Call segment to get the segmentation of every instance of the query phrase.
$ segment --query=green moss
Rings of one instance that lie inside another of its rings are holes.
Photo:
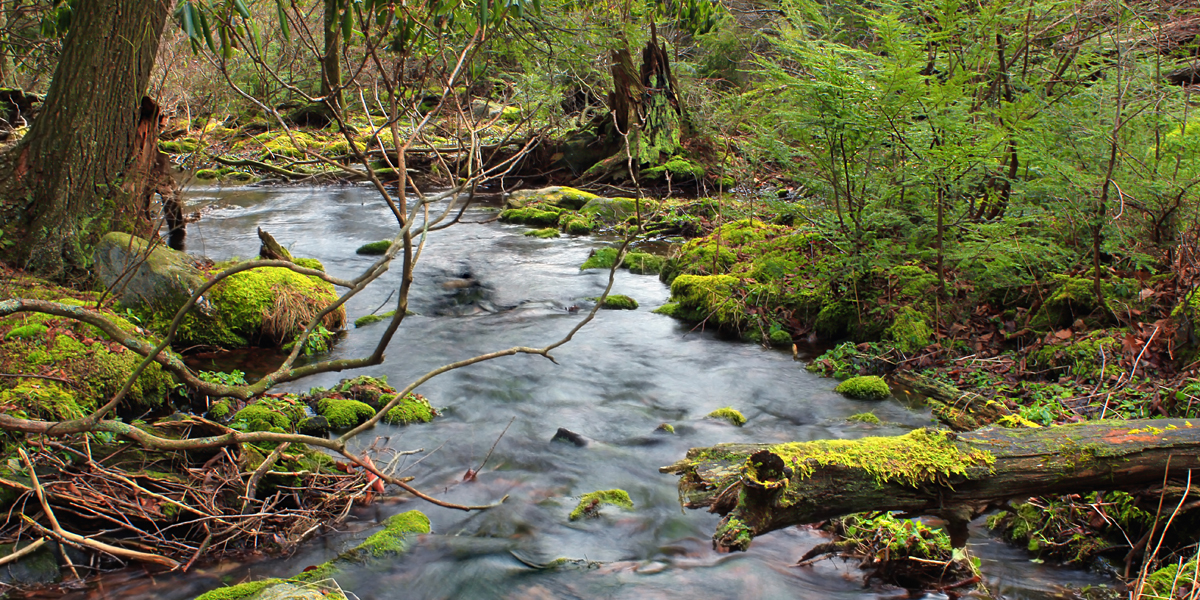
[[[280,406],[265,400],[261,400],[238,411],[233,418],[234,422],[244,421],[247,425],[247,430],[254,431],[267,431],[274,427],[278,427],[286,431],[294,430],[294,422],[303,417],[302,407],[298,413],[294,411],[282,410]]]
[[[159,141],[158,146],[161,151],[170,154],[187,154],[194,153],[199,147],[199,142],[192,138],[182,138],[182,139],[171,141]]]
[[[1119,375],[1123,370],[1118,361],[1111,358],[1121,356],[1122,349],[1121,344],[1115,337],[1108,336],[1104,331],[1095,331],[1057,343],[1046,344],[1029,354],[1031,366],[1042,369],[1069,370],[1071,375],[1099,382]],[[1110,357],[1107,361],[1104,356]]]
[[[365,315],[355,320],[354,324],[356,328],[363,327],[378,322],[390,319],[395,315],[395,310],[379,315]]]
[[[611,489],[589,493],[581,496],[576,508],[569,514],[569,520],[574,521],[587,516],[597,516],[600,508],[605,504],[632,510],[634,505],[627,492],[620,489]]]
[[[1180,598],[1189,597],[1176,592],[1194,590],[1196,583],[1194,579],[1197,568],[1197,561],[1194,559],[1181,566],[1177,563],[1173,563],[1148,575],[1144,580],[1142,590],[1144,598]]]
[[[676,314],[694,320],[704,320],[711,325],[732,329],[739,329],[748,319],[745,306],[735,301],[732,293],[740,281],[735,277],[728,275],[680,275],[671,283],[671,300],[679,305]]]
[[[743,426],[747,421],[743,414],[731,407],[725,407],[714,410],[706,415],[707,418],[722,420],[739,427]]]
[[[232,413],[232,408],[228,400],[220,400],[210,405],[208,412],[208,417],[214,420],[223,421]]]
[[[567,233],[574,235],[585,235],[590,233],[596,228],[596,224],[592,219],[585,216],[574,215],[570,215],[565,221],[560,219],[560,224]]]
[[[838,385],[835,391],[853,399],[866,400],[882,400],[891,396],[890,386],[880,377],[876,376],[861,376],[848,379]]]
[[[363,255],[384,255],[391,244],[391,240],[380,240],[382,241],[373,242],[362,245],[356,250],[356,254]]]
[[[639,306],[636,300],[628,296],[615,294],[608,295],[600,307],[604,309],[625,310],[635,310]]]
[[[994,462],[994,456],[986,451],[974,450],[967,452],[961,450],[941,432],[919,429],[903,436],[862,438],[857,440],[825,440],[809,442],[794,442],[771,446],[768,450],[781,458],[798,473],[800,480],[809,477],[817,466],[839,465],[863,470],[875,477],[878,482],[896,482],[914,487],[926,482],[942,481],[953,475],[965,476],[970,467],[990,467]],[[748,461],[746,468],[746,477],[755,477],[756,466]]]
[[[562,212],[558,209],[553,209],[545,210],[541,208],[533,207],[508,209],[501,212],[500,219],[502,221],[540,227],[557,227]]]
[[[906,306],[900,309],[891,326],[886,330],[886,334],[893,342],[896,349],[906,354],[916,352],[925,348],[931,343],[933,333],[924,314],[910,307]]]
[[[597,249],[590,255],[580,267],[580,270],[597,269],[611,269],[616,262],[619,251],[617,248],[606,247]]]
[[[339,430],[350,429],[357,426],[373,416],[376,412],[369,405],[363,402],[338,398],[323,398],[318,401],[317,413],[327,418],[331,428]]]
[[[293,261],[296,265],[325,272],[325,267],[318,259],[312,258],[293,258]]]
[[[26,325],[15,327],[8,332],[5,336],[5,340],[14,339],[31,339],[40,338],[48,330],[47,326],[41,323],[31,323]]]
[[[94,398],[77,398],[74,393],[64,389],[53,380],[21,380],[16,387],[0,391],[0,406],[16,407],[11,412],[14,416],[52,421],[60,421],[81,418],[96,408]]]
[[[195,600],[242,600],[250,598],[267,588],[284,582],[283,580],[274,578],[259,581],[247,582],[233,586],[212,590],[196,598]]]
[[[525,232],[524,236],[535,237],[542,239],[547,239],[560,237],[559,229],[552,227],[548,228],[538,229]]]
[[[678,303],[669,302],[651,311],[653,313],[675,318],[683,318],[680,314],[680,308]]]
[[[657,274],[661,272],[666,262],[665,258],[644,252],[633,251],[627,254],[622,264],[629,268],[630,272],[636,274]]]
[[[662,178],[669,173],[675,179],[685,178],[698,179],[703,178],[706,172],[704,167],[679,156],[675,156],[660,166],[648,168],[642,170],[642,175],[647,178],[652,179]]]
[[[366,555],[377,558],[392,554],[396,554],[404,552],[409,548],[415,535],[430,533],[430,520],[423,514],[415,509],[389,517],[385,522],[383,530],[372,535],[355,549],[355,553],[361,556]]]
[[[419,394],[410,393],[384,415],[383,422],[394,425],[407,425],[415,423],[428,423],[438,414],[425,397]],[[387,403],[394,399],[394,395],[385,395],[379,399],[381,403]]]
[[[881,420],[877,416],[869,412],[864,413],[858,413],[847,418],[847,420],[854,422],[859,422],[871,424],[881,424]]]
[[[333,302],[339,297],[332,285],[314,276],[302,275],[283,267],[267,267],[232,274],[208,293],[208,309],[190,311],[178,330],[177,343],[188,345],[207,345],[226,348],[244,347],[253,343],[289,341],[304,330],[309,315],[317,309]],[[140,311],[143,321],[153,330],[165,330],[174,314],[166,311]],[[344,307],[333,313],[322,324],[330,331],[340,329],[345,318]]]
[[[208,181],[216,180],[220,179],[221,175],[219,171],[211,169],[199,169],[194,172],[194,177],[199,180]]]
[[[833,302],[822,307],[818,314],[814,323],[814,328],[819,335],[825,339],[842,337],[849,329],[856,317],[857,313],[853,305],[846,302]]]
[[[674,434],[675,430],[674,426],[668,423],[662,423],[657,427],[655,431],[657,431],[669,434]]]
[[[735,517],[730,516],[723,520],[717,529],[714,534],[714,540],[719,539],[725,547],[745,550],[749,548],[753,536],[749,527],[743,522]]]
[[[286,133],[278,135],[262,144],[265,156],[281,156],[293,158],[300,158],[306,156],[306,151],[318,152],[326,145],[309,133],[294,130],[290,136]]]

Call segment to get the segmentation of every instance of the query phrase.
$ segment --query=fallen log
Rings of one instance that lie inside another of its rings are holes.
[[[680,476],[680,500],[686,508],[706,508],[724,516],[713,537],[715,548],[727,550],[747,550],[753,537],[792,525],[812,523],[854,513],[879,510],[938,515],[945,519],[955,547],[965,545],[969,520],[1013,498],[1102,490],[1135,490],[1162,484],[1165,475],[1179,477],[1200,466],[1200,427],[1184,420],[1095,421],[1047,428],[1011,429],[993,427],[965,434],[923,429],[902,436],[773,444],[725,444],[688,450],[686,459],[659,470]]]
[[[891,382],[925,396],[935,418],[957,432],[972,431],[991,424],[1012,413],[1002,401],[986,398],[976,393],[963,391],[954,386],[911,371],[896,371],[889,376]]]

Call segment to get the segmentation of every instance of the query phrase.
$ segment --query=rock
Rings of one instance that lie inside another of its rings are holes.
[[[104,236],[97,245],[94,254],[96,269],[103,284],[114,291],[123,306],[142,306],[153,310],[178,308],[206,279],[203,272],[193,266],[193,260],[186,254],[168,248],[165,244],[155,246],[152,250],[150,243],[142,239],[118,232],[113,232]]]
[[[61,573],[59,568],[55,542],[49,541],[31,553],[13,562],[0,567],[0,583],[9,585],[24,586],[45,585],[55,583],[61,580]],[[9,555],[16,549],[28,546],[31,542],[25,541],[18,544],[8,544],[0,545],[0,557],[5,557]]]
[[[647,199],[635,200],[631,198],[611,198],[597,197],[590,200],[579,209],[580,213],[610,225],[622,222],[637,214],[640,205],[641,214],[645,217],[655,210],[657,205],[654,201]]]
[[[553,186],[534,190],[519,190],[514,192],[506,199],[506,208],[522,208],[535,203],[552,205],[566,210],[579,210],[593,200],[600,199],[597,195],[566,186]]]
[[[328,419],[323,416],[315,416],[302,419],[297,425],[297,432],[302,434],[319,437],[326,436],[330,430],[330,424]]]
[[[284,582],[263,589],[251,598],[255,600],[326,600],[326,594],[319,586]]]
[[[586,447],[589,443],[588,439],[581,435],[565,428],[559,428],[551,440],[551,442],[564,442],[573,444],[578,447]]]

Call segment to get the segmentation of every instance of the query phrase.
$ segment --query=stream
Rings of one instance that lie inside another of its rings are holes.
[[[415,501],[388,499],[358,509],[338,531],[318,537],[287,558],[199,565],[186,574],[148,575],[139,568],[118,572],[67,598],[182,599],[249,578],[285,577],[331,558],[376,530],[378,521],[398,512],[417,508],[431,518],[433,534],[421,538],[407,555],[344,573],[338,583],[361,599],[504,598],[898,598],[903,590],[864,585],[855,563],[829,559],[803,569],[792,566],[807,549],[827,538],[807,528],[791,528],[756,539],[747,553],[719,554],[709,546],[717,515],[680,509],[675,478],[657,470],[683,457],[688,448],[724,442],[776,442],[898,434],[930,423],[929,411],[891,400],[881,403],[848,400],[831,391],[837,382],[810,374],[787,352],[720,337],[650,312],[667,300],[670,291],[655,277],[618,271],[613,292],[633,296],[642,306],[634,311],[602,311],[573,340],[553,353],[558,364],[537,356],[506,357],[445,374],[418,388],[443,415],[429,424],[399,428],[382,425],[358,438],[356,446],[426,451],[403,459],[415,486],[434,496],[462,504],[484,504],[509,496],[499,507],[470,514]],[[324,374],[274,391],[301,391],[358,375],[386,376],[396,388],[439,365],[516,345],[542,346],[561,337],[584,316],[607,282],[607,271],[580,271],[578,266],[606,240],[590,236],[542,240],[522,235],[528,228],[495,222],[495,209],[469,209],[462,224],[430,235],[417,270],[407,318],[388,349],[385,364],[360,371]],[[188,251],[218,259],[256,256],[261,226],[299,257],[318,257],[331,273],[350,279],[374,259],[354,254],[361,244],[392,237],[395,221],[377,194],[366,188],[211,188],[192,191],[188,204],[204,209],[204,219],[189,227]],[[970,542],[992,590],[1004,598],[1060,598],[1060,586],[1102,585],[1110,580],[1091,573],[1036,564],[977,523]],[[346,305],[349,319],[394,309],[399,265]],[[598,518],[569,522],[567,516],[583,493],[612,488],[627,490],[636,506],[631,512],[607,506]],[[386,325],[378,324],[348,331],[334,347],[334,358],[368,355]],[[739,409],[749,420],[741,429],[703,416],[725,405]],[[560,427],[591,439],[586,447],[551,440]],[[845,417],[872,410],[885,425],[852,424]],[[495,450],[475,482],[461,483],[467,468],[477,469],[495,443]],[[560,557],[581,561],[559,569],[532,568]],[[254,366],[212,362],[212,368],[262,372]],[[675,425],[674,436],[654,431],[663,422]]]

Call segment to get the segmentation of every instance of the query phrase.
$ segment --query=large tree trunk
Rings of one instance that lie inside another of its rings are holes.
[[[157,142],[160,116],[156,104],[144,98],[158,45],[171,5],[170,0],[80,0],[44,103],[27,136],[0,159],[0,258],[58,280],[86,279],[90,243],[108,231],[119,230],[151,237],[158,226],[152,216],[150,199],[163,185]]]
[[[1200,467],[1200,427],[1183,420],[1097,421],[1049,428],[1021,429],[989,428],[966,434],[919,430],[904,436],[770,445],[725,444],[690,450],[686,459],[660,470],[680,475],[680,498],[686,508],[706,508],[725,516],[714,536],[715,547],[745,550],[755,536],[792,525],[810,523],[859,512],[881,510],[936,514],[947,520],[952,539],[960,545],[966,541],[966,522],[988,509],[1014,498],[1103,490],[1138,490],[1162,483],[1166,474],[1175,478]]]

